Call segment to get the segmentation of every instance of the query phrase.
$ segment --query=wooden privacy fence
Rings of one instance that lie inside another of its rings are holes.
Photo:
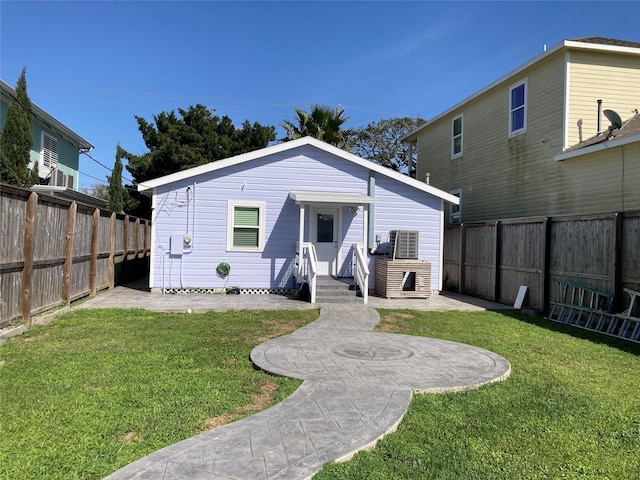
[[[145,274],[148,270],[150,222],[100,209],[3,185],[0,194],[0,213],[2,229],[0,236],[0,328],[19,318],[30,323],[31,316],[60,305],[68,305],[73,301],[88,295],[93,296],[100,289],[113,287],[117,284]]]
[[[640,211],[603,215],[523,219],[472,223],[446,227],[444,242],[443,288],[505,304],[514,304],[520,285],[528,286],[528,305],[547,313],[551,301],[558,301],[560,293],[556,280],[563,279],[600,291],[610,292],[614,297],[614,307],[617,312],[624,310],[629,299],[623,294],[623,287],[640,291]]]

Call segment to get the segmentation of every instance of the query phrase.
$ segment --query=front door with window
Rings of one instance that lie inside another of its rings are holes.
[[[316,209],[312,209],[311,230],[310,228],[311,240],[316,249],[319,265],[319,274],[326,275],[337,275],[338,251],[338,240],[339,210],[330,208]]]

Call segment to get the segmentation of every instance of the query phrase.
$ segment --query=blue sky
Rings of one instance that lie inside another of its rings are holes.
[[[308,110],[312,104],[342,105],[350,118],[346,127],[359,127],[380,119],[401,116],[433,117],[525,62],[564,39],[598,36],[640,41],[640,2],[424,2],[342,1],[237,2],[101,1],[0,1],[0,77],[14,87],[22,68],[27,66],[27,86],[30,99],[93,144],[92,158],[112,168],[117,144],[137,155],[146,151],[134,115],[152,121],[153,115],[201,103],[239,124],[246,120],[276,127],[285,119],[292,119],[296,105]],[[80,156],[81,188],[105,181],[110,172],[86,156]]]

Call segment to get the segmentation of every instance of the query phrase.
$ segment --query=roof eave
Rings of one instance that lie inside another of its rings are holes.
[[[409,142],[417,139],[419,133],[433,123],[457,110],[467,103],[473,100],[488,91],[501,84],[506,82],[530,67],[562,49],[567,48],[632,54],[640,55],[640,48],[621,46],[598,44],[568,40],[564,40],[545,51],[537,55],[530,60],[504,75],[487,86],[479,90],[447,110],[434,117],[413,131],[402,137],[401,141]]]
[[[138,192],[144,192],[171,183],[239,164],[268,155],[272,155],[303,146],[310,145],[354,163],[370,170],[399,181],[449,202],[457,205],[459,201],[457,197],[406,175],[382,166],[357,156],[351,153],[311,137],[304,137],[299,139],[286,142],[225,159],[212,162],[165,176],[139,183]]]
[[[562,161],[584,155],[600,151],[623,146],[631,143],[640,142],[640,134],[636,134],[628,137],[607,141],[582,148],[558,154],[553,157],[553,161]]]
[[[95,147],[75,132],[54,117],[36,104],[32,102],[31,105],[31,112],[33,116],[51,130],[60,134],[70,143],[76,147],[82,152],[89,152]],[[11,86],[2,80],[0,80],[0,88],[5,95],[13,100],[15,100],[17,93]]]

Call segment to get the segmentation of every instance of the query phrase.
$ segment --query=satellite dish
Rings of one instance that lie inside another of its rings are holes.
[[[620,129],[622,125],[622,121],[621,118],[615,111],[606,109],[603,112],[607,119],[611,122],[611,126],[615,129]]]

